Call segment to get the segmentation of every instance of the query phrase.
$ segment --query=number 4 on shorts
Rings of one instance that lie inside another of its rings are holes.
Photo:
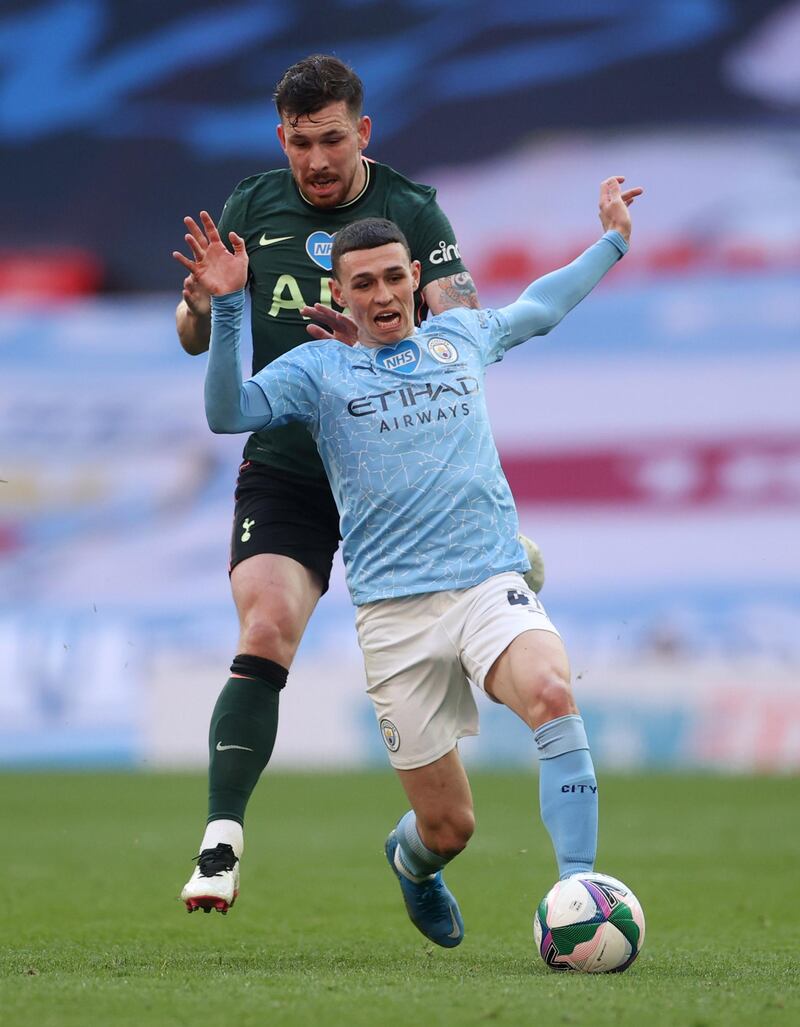
[[[538,598],[531,594],[517,590],[509,589],[507,592],[507,600],[509,604],[513,606],[518,605],[530,606],[534,609],[540,612],[544,612],[544,608]]]

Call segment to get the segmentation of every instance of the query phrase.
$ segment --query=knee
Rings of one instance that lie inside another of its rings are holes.
[[[578,713],[568,678],[556,670],[549,669],[538,675],[531,693],[528,708],[530,726],[534,728],[557,718]]]
[[[425,845],[437,853],[450,859],[459,854],[466,846],[475,831],[475,819],[473,810],[469,806],[458,809],[450,809],[444,812],[425,826]]]
[[[272,660],[287,668],[294,657],[302,632],[297,628],[296,619],[289,609],[277,610],[273,608],[267,611],[254,607],[242,615],[240,633],[240,651],[253,655]]]

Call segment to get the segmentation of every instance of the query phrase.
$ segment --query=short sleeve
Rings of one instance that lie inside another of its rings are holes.
[[[319,411],[321,367],[315,344],[308,343],[280,356],[251,378],[264,393],[272,414],[271,428],[292,422],[300,422],[312,432],[319,421]]]
[[[467,271],[462,259],[454,231],[448,219],[437,203],[435,197],[435,190],[431,190],[432,195],[419,211],[407,234],[413,258],[421,262],[420,290],[424,288],[433,281]]]
[[[218,221],[218,229],[225,244],[230,248],[228,236],[231,230],[244,238],[245,229],[245,209],[247,205],[244,193],[237,187],[225,203]]]

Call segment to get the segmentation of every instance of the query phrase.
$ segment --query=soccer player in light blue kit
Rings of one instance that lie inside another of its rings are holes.
[[[465,934],[459,906],[442,879],[442,868],[463,849],[474,831],[473,797],[457,748],[458,738],[478,733],[478,714],[470,682],[517,714],[532,729],[540,760],[540,810],[555,849],[560,877],[594,869],[597,832],[597,785],[584,726],[572,696],[568,659],[559,634],[521,576],[529,566],[517,538],[516,512],[491,433],[484,395],[484,369],[522,341],[549,332],[627,251],[631,225],[629,206],[642,189],[621,190],[622,177],[602,183],[599,212],[605,235],[572,263],[532,283],[512,305],[496,310],[453,309],[413,328],[413,296],[420,270],[396,224],[369,218],[343,227],[334,238],[332,294],[338,304],[348,307],[360,333],[356,346],[312,341],[281,356],[243,384],[239,342],[248,260],[242,239],[231,232],[231,254],[206,211],[187,237],[196,260],[176,255],[213,297],[212,339],[205,388],[206,415],[213,432],[249,432],[298,420],[317,442],[340,513],[344,561],[368,683],[383,740],[412,807],[388,836],[385,854],[399,881],[410,919],[427,938],[448,948],[459,944]]]

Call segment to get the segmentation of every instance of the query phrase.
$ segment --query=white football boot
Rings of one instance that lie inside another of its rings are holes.
[[[197,858],[197,865],[191,877],[181,892],[181,898],[190,913],[197,909],[202,909],[208,914],[213,908],[224,914],[232,907],[239,892],[239,861],[230,844],[220,843],[216,847],[203,850]]]
[[[540,549],[537,544],[530,539],[520,533],[518,537],[524,549],[530,563],[531,569],[523,575],[525,582],[532,591],[538,594],[541,590],[543,586],[545,578],[544,562]]]

